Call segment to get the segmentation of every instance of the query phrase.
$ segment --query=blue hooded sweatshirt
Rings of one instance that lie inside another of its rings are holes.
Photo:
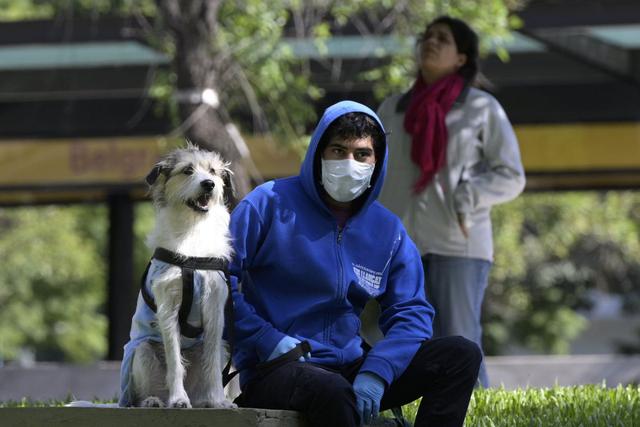
[[[423,272],[419,253],[398,218],[376,201],[384,180],[386,165],[386,140],[384,159],[378,159],[370,187],[361,197],[365,199],[360,209],[351,216],[342,229],[322,198],[319,184],[314,177],[314,160],[319,141],[330,124],[339,117],[350,112],[361,112],[374,118],[384,132],[382,124],[374,112],[365,106],[351,101],[344,101],[327,108],[313,135],[299,175],[263,183],[244,198],[232,212],[230,229],[234,240],[235,258],[230,265],[235,309],[234,342],[234,362],[241,375],[242,387],[256,375],[255,365],[266,360],[280,340],[286,335],[308,341],[312,348],[310,362],[330,367],[337,367],[351,363],[364,355],[359,334],[361,311],[369,299],[377,298],[382,311],[378,325],[385,336],[368,352],[360,371],[378,374],[388,385],[403,373],[423,341],[431,338],[434,310],[425,298]]]

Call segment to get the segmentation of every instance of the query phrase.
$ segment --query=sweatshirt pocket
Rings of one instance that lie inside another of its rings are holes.
[[[347,313],[338,317],[332,326],[331,340],[331,344],[339,348],[342,348],[346,346],[360,330],[360,319],[353,313]]]

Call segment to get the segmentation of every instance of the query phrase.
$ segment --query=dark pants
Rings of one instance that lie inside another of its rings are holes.
[[[462,337],[445,337],[424,342],[405,371],[386,391],[381,402],[381,411],[408,403],[423,397],[415,422],[415,427],[434,426],[462,426],[473,389],[476,382],[482,355],[477,345]],[[355,427],[360,425],[352,383],[362,363],[362,359],[338,370],[334,370],[306,362],[292,362],[273,370],[264,376],[247,384],[237,402],[240,406],[262,408],[296,410],[307,414],[310,426]]]

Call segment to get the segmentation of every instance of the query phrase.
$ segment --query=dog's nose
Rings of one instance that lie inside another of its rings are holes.
[[[203,188],[208,191],[212,191],[215,186],[215,184],[213,180],[202,180],[200,184],[202,188]]]

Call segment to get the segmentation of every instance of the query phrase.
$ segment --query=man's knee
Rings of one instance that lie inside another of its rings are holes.
[[[337,398],[344,399],[348,399],[355,396],[351,385],[344,377],[337,373],[329,371],[319,367],[303,363],[296,367],[297,371],[296,392],[294,396],[304,397],[304,400],[311,399],[314,401],[325,401],[329,402]]]
[[[456,357],[460,364],[460,368],[466,371],[471,375],[477,376],[478,371],[483,358],[482,352],[478,345],[470,340],[461,336],[453,336],[449,338],[451,347]]]
[[[351,384],[341,375],[337,373],[329,372],[326,371],[318,375],[314,375],[307,383],[309,386],[313,387],[313,391],[317,399],[328,401],[333,401],[337,400],[344,401],[352,400],[355,401],[355,394]]]
[[[357,425],[358,418],[355,400],[355,394],[351,384],[339,374],[316,367],[307,367],[300,373],[303,377],[292,396],[292,405],[307,413],[310,419],[310,425],[333,425],[348,426]]]

